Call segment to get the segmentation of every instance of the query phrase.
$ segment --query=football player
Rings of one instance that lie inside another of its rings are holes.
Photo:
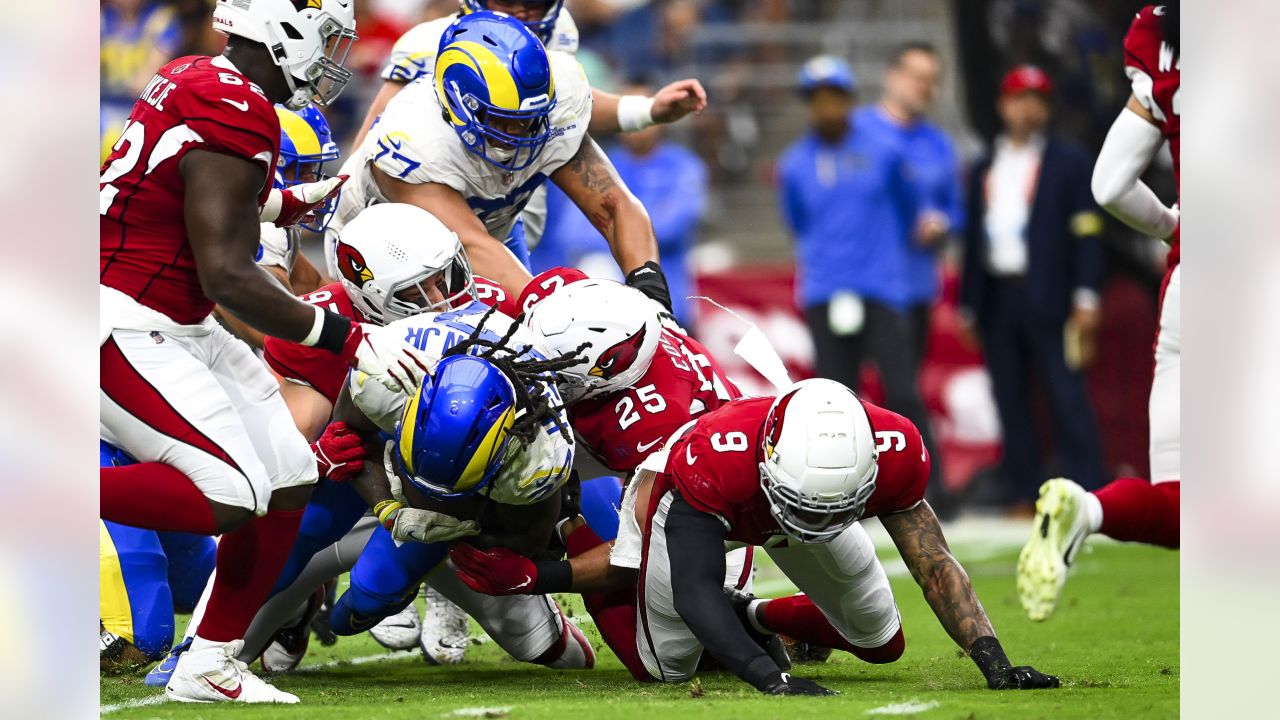
[[[948,634],[971,656],[993,689],[1058,687],[1057,678],[1009,662],[962,567],[951,555],[934,513],[923,499],[930,462],[916,428],[903,417],[859,400],[845,385],[822,379],[803,381],[778,397],[737,399],[695,420],[675,434],[664,451],[648,458],[627,492],[622,511],[622,528],[609,564],[583,561],[520,563],[506,549],[489,549],[484,563],[467,562],[465,544],[453,553],[458,566],[480,587],[506,587],[510,575],[529,576],[538,591],[607,591],[619,567],[635,570],[639,605],[635,629],[636,653],[646,677],[664,681],[683,681],[693,676],[704,649],[745,681],[766,693],[822,695],[832,692],[811,681],[791,677],[760,644],[760,636],[779,632],[803,641],[846,650],[870,662],[894,662],[904,650],[902,627],[887,579],[859,519],[879,517]],[[805,595],[735,603],[723,589],[726,547],[760,545]]]
[[[570,54],[548,53],[535,35],[522,23],[506,15],[480,12],[464,15],[448,27],[441,38],[433,74],[416,80],[393,98],[365,141],[348,159],[342,171],[353,178],[345,188],[327,238],[328,260],[334,275],[335,247],[343,225],[370,203],[390,201],[414,204],[430,211],[459,235],[477,272],[519,295],[531,278],[523,263],[498,238],[507,238],[523,206],[548,177],[564,191],[605,236],[628,282],[670,308],[670,296],[658,261],[657,246],[649,218],[588,132],[592,100],[584,73]]]
[[[329,179],[324,173],[324,163],[335,161],[340,157],[326,118],[314,105],[308,105],[296,112],[282,105],[276,105],[276,112],[281,125],[279,158],[274,178],[274,188],[283,189]],[[331,196],[293,227],[278,227],[274,222],[264,222],[255,261],[269,272],[291,292],[302,295],[318,289],[322,279],[319,272],[305,255],[299,253],[302,229],[322,234],[336,205],[336,196]],[[256,348],[262,349],[265,336],[218,306],[215,311],[221,321],[237,336]]]
[[[636,95],[619,96],[593,88],[591,118],[588,130],[595,135],[641,130],[654,124],[674,123],[691,112],[700,112],[706,105],[706,92],[696,79],[685,79],[667,85],[651,97]],[[408,84],[432,72],[441,36],[456,17],[444,17],[414,26],[396,42],[382,71],[383,83],[368,112],[353,144],[358,147],[389,101]],[[577,52],[579,45],[578,29],[562,0],[459,0],[459,15],[486,10],[508,14],[523,22],[541,40],[548,51]],[[528,248],[536,246],[541,237],[546,219],[546,186],[534,192],[506,242],[519,257]],[[524,235],[524,242],[519,241],[521,231]]]
[[[1017,583],[1021,604],[1032,620],[1045,620],[1055,611],[1069,568],[1090,534],[1100,532],[1117,540],[1143,542],[1177,550],[1180,543],[1180,218],[1179,206],[1166,207],[1140,178],[1165,142],[1169,142],[1175,176],[1180,185],[1180,90],[1179,7],[1177,3],[1142,8],[1124,39],[1126,72],[1133,92],[1109,132],[1095,166],[1092,187],[1096,201],[1129,226],[1149,236],[1167,240],[1171,247],[1161,288],[1153,381],[1149,399],[1149,430],[1150,480],[1130,477],[1118,479],[1094,492],[1087,492],[1075,482],[1061,478],[1050,480],[1041,487],[1031,537],[1019,558]]]
[[[224,53],[217,57],[185,56],[160,68],[137,101],[122,134],[102,168],[100,180],[100,436],[138,460],[138,464],[100,469],[101,518],[139,528],[221,535],[216,583],[190,651],[181,657],[165,691],[179,701],[297,702],[297,698],[262,682],[234,659],[246,627],[280,572],[317,474],[315,460],[291,423],[275,382],[250,349],[209,317],[216,302],[262,332],[323,348],[366,370],[378,382],[415,388],[423,371],[409,345],[376,347],[359,323],[295,299],[253,262],[262,220],[292,225],[334,193],[341,178],[279,190],[271,188],[281,132],[273,101],[300,107],[312,99],[322,106],[340,92],[350,74],[341,64],[355,35],[352,4],[335,0],[256,0],[252,4],[219,0],[213,14],[214,27],[230,36]]]

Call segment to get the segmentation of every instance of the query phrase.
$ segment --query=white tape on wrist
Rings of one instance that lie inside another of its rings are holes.
[[[652,116],[653,98],[637,95],[624,95],[619,98],[617,110],[617,115],[619,126],[622,132],[631,132],[642,130],[655,124]]]
[[[280,215],[283,205],[283,191],[279,189],[273,188],[270,192],[260,211],[259,217],[262,222],[274,222]]]
[[[325,320],[325,311],[321,308],[317,306],[312,306],[315,312],[315,316],[312,328],[308,334],[300,343],[305,346],[313,346],[319,341],[323,328]]]

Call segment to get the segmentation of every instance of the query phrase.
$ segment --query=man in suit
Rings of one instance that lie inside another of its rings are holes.
[[[974,166],[968,193],[968,224],[961,303],[965,319],[980,338],[992,380],[1004,434],[1003,466],[1009,502],[1029,509],[1046,474],[1036,442],[1030,393],[1032,368],[1037,369],[1048,392],[1061,471],[1087,487],[1099,487],[1104,480],[1097,423],[1086,392],[1082,370],[1090,361],[1100,318],[1100,285],[1102,277],[1101,219],[1090,193],[1093,158],[1073,143],[1047,131],[1051,115],[1052,82],[1040,68],[1024,65],[1011,70],[1002,81],[997,109],[1006,129],[995,141],[991,155]]]

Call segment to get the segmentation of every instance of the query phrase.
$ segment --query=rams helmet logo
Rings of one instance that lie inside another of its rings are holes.
[[[374,275],[368,267],[366,262],[359,250],[340,240],[337,244],[337,263],[339,271],[348,281],[361,288],[367,283],[374,279]]]
[[[606,379],[611,378],[626,370],[636,361],[645,338],[647,328],[642,326],[639,332],[621,341],[603,352],[597,362],[587,373],[591,376]]]

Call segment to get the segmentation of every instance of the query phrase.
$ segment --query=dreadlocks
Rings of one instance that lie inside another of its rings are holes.
[[[466,354],[475,347],[481,352],[469,353],[493,363],[511,382],[515,390],[516,418],[509,432],[514,437],[527,444],[533,441],[541,425],[549,419],[565,440],[572,443],[571,430],[558,418],[565,405],[553,406],[546,396],[547,385],[561,382],[561,371],[582,361],[580,354],[589,345],[585,342],[571,352],[543,360],[529,356],[532,346],[527,344],[517,352],[508,344],[523,321],[523,314],[512,323],[506,334],[496,341],[488,340],[482,337],[485,325],[496,309],[492,306],[482,317],[469,337],[445,351],[444,357]]]

